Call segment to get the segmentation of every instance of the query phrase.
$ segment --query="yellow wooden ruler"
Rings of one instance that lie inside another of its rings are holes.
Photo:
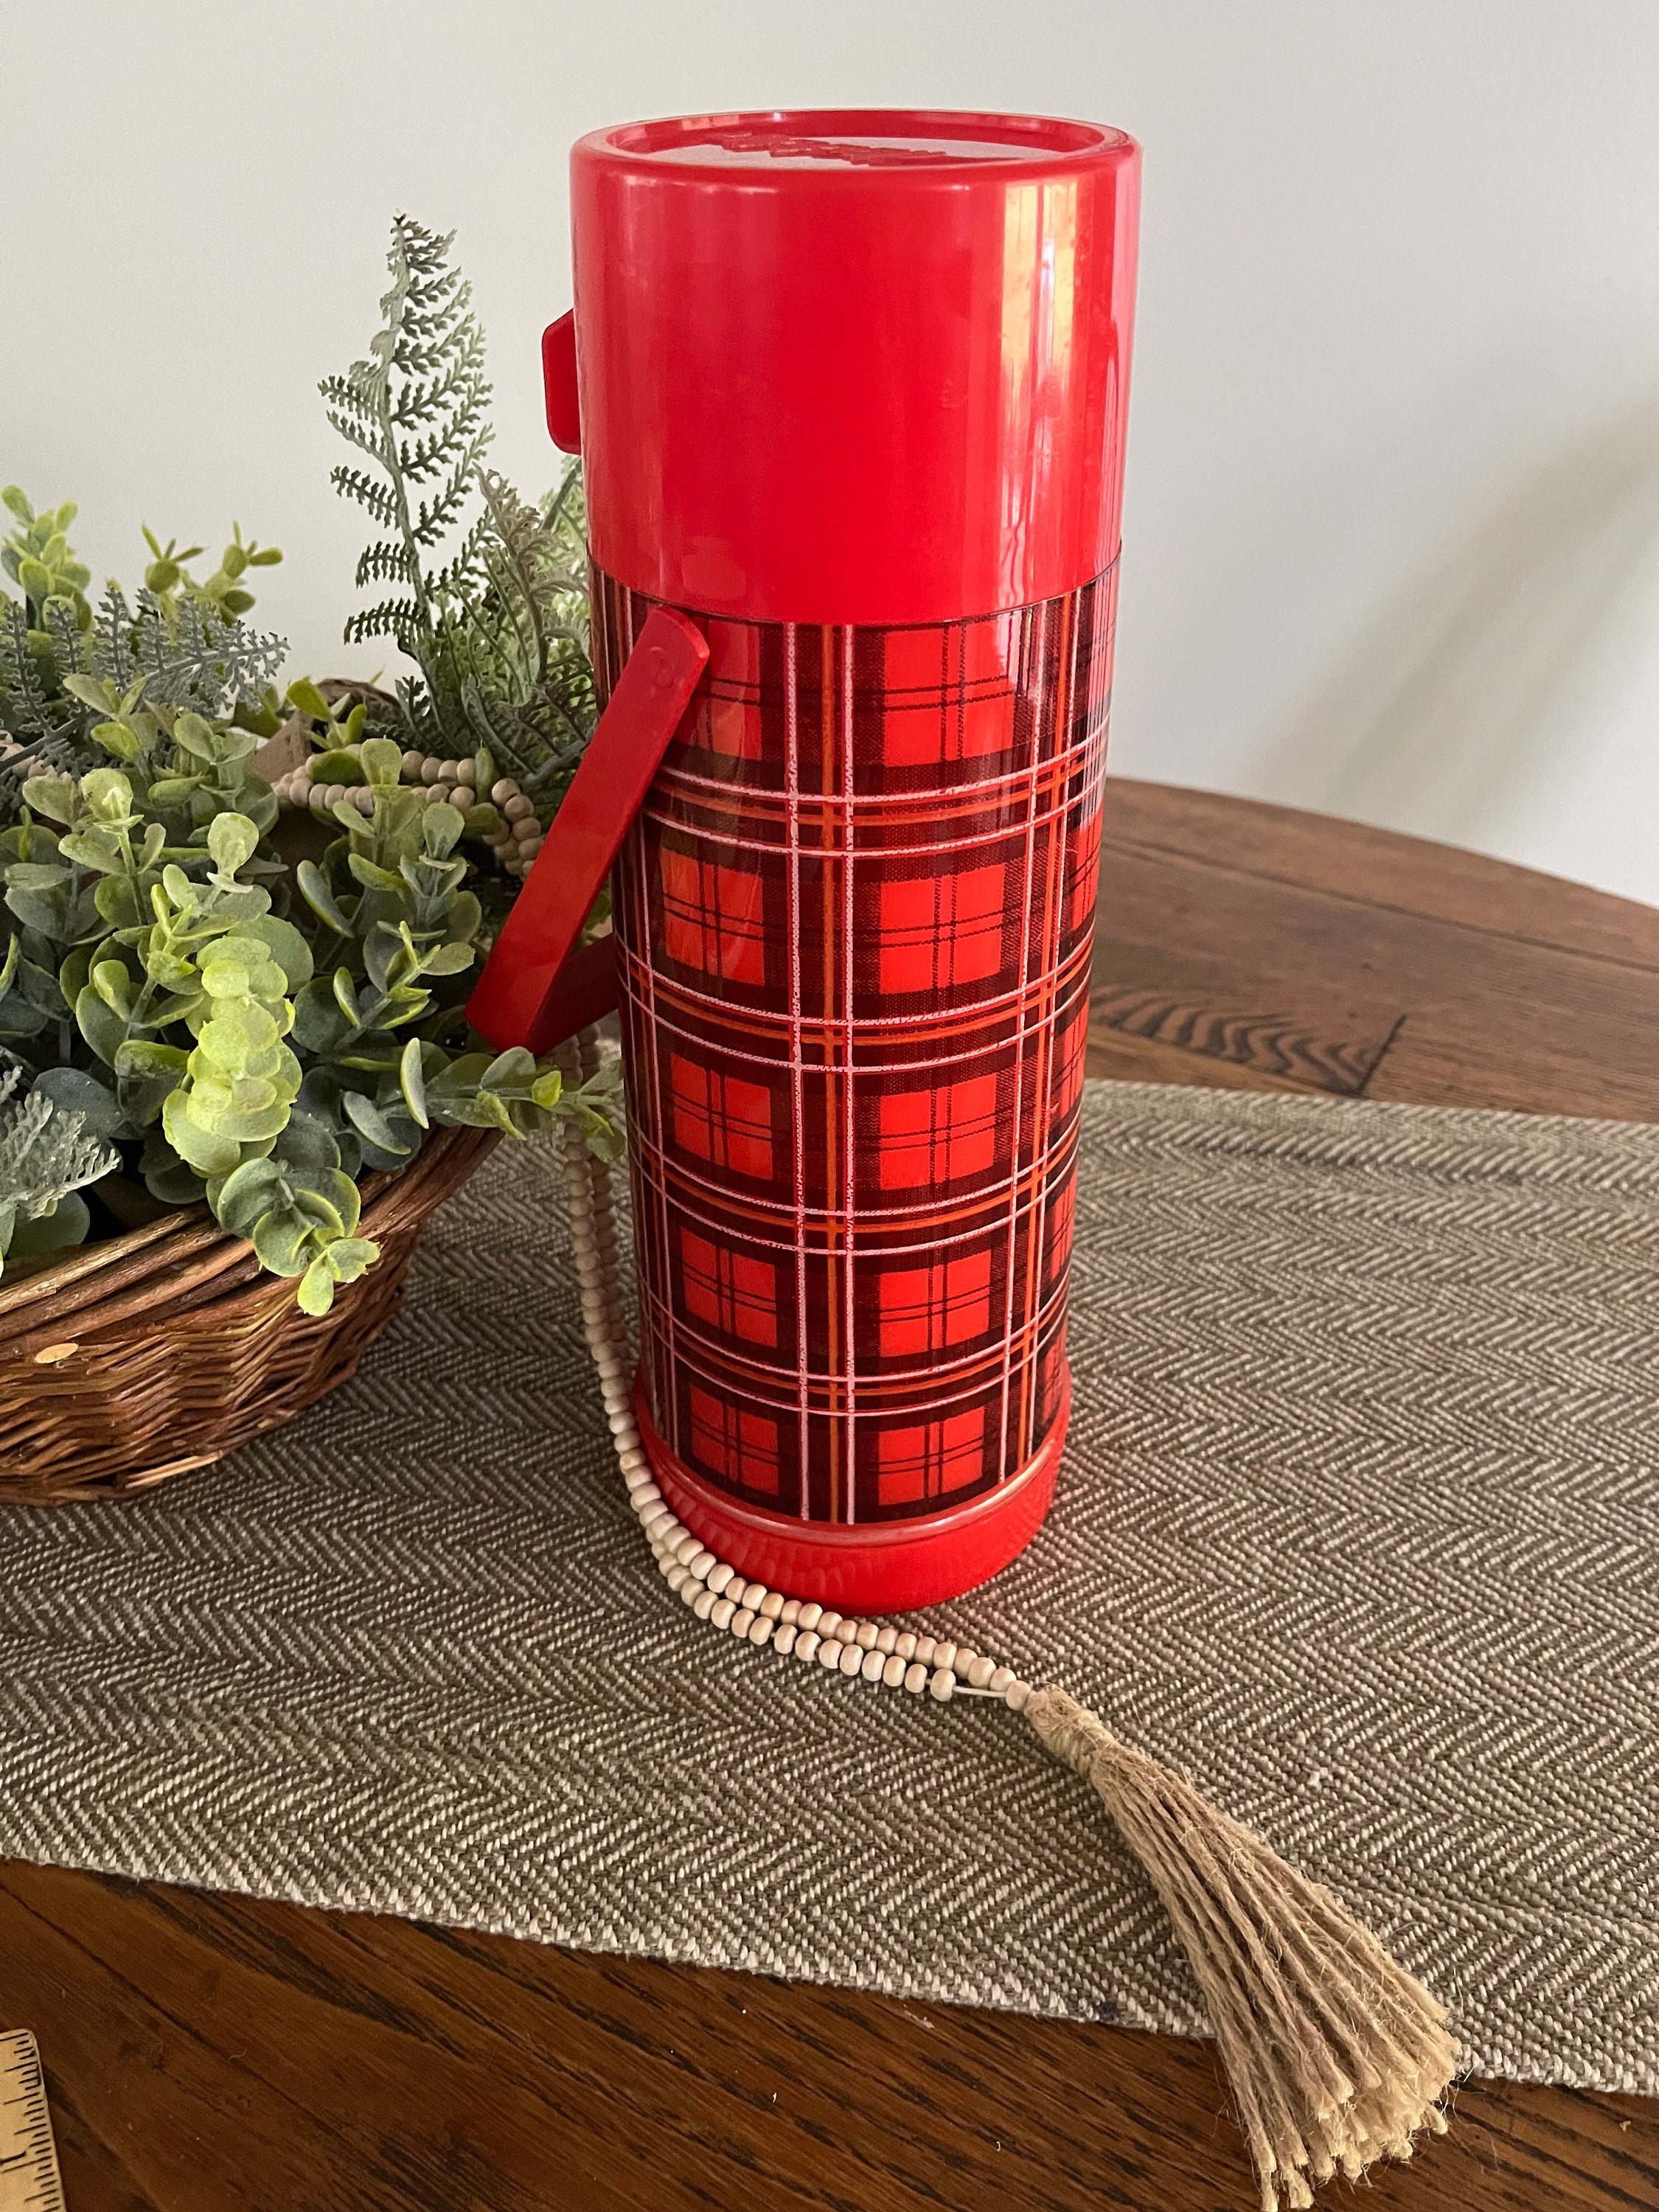
[[[34,2036],[27,2030],[0,2033],[0,2212],[66,2212],[41,2067]]]

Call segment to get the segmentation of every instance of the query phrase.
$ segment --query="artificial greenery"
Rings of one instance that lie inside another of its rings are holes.
[[[15,1067],[0,1067],[0,1273],[9,1253],[29,1258],[82,1242],[91,1218],[78,1189],[110,1172],[118,1163],[114,1149],[88,1131],[85,1115],[57,1106],[46,1091],[37,1086],[26,1097],[17,1096],[20,1078]]]
[[[380,532],[357,562],[356,583],[389,585],[390,594],[350,617],[346,642],[386,637],[410,659],[419,672],[397,689],[404,742],[424,752],[456,759],[483,748],[519,781],[546,820],[559,800],[597,720],[598,703],[588,649],[585,512],[576,465],[538,507],[483,465],[492,436],[483,345],[467,284],[448,260],[453,234],[439,237],[402,215],[394,221],[388,264],[392,280],[368,356],[320,386],[331,423],[368,465],[340,465],[332,473],[336,489],[366,509]]]
[[[574,469],[538,508],[483,465],[490,433],[482,338],[446,239],[399,217],[389,259],[393,279],[370,357],[323,386],[332,421],[371,465],[337,470],[336,486],[366,507],[382,532],[359,563],[358,581],[391,584],[394,595],[351,618],[347,641],[386,636],[416,665],[392,704],[336,698],[303,680],[276,694],[283,641],[251,629],[249,573],[282,557],[234,532],[211,576],[191,574],[204,550],[145,533],[151,557],[132,599],[112,580],[95,607],[68,536],[75,506],[38,511],[15,486],[0,494],[14,520],[0,562],[23,597],[0,596],[0,1245],[77,1242],[92,1221],[78,1187],[122,1170],[165,1205],[205,1199],[224,1229],[251,1240],[265,1267],[297,1280],[300,1305],[318,1314],[378,1255],[360,1229],[359,1176],[407,1167],[433,1126],[485,1127],[520,1137],[567,1117],[602,1154],[619,1149],[614,1069],[569,1092],[550,1061],[479,1048],[463,1011],[474,970],[511,886],[483,876],[481,902],[462,844],[503,828],[485,795],[502,767],[550,818],[598,716],[587,637],[582,490]],[[337,836],[297,866],[277,839],[279,805],[252,763],[289,710],[321,750],[312,774],[355,791],[331,810]],[[408,745],[447,757],[477,757],[477,792],[448,803],[398,781]]]
[[[455,848],[464,826],[458,810],[399,785],[397,744],[370,738],[361,750],[374,809],[337,806],[341,836],[296,872],[297,919],[277,910],[288,871],[261,841],[276,805],[240,750],[246,732],[106,693],[94,737],[118,762],[77,779],[40,774],[25,785],[23,820],[0,836],[0,874],[14,930],[0,996],[0,1038],[26,1070],[50,1070],[52,1095],[123,1146],[155,1199],[181,1204],[204,1196],[224,1228],[251,1238],[267,1268],[300,1279],[301,1306],[317,1314],[378,1255],[359,1230],[358,1174],[407,1165],[433,1124],[493,1127],[518,1136],[572,1115],[597,1150],[617,1148],[610,1081],[564,1093],[557,1068],[524,1052],[454,1051],[482,917]]]
[[[95,612],[84,595],[90,572],[76,557],[66,534],[78,511],[72,502],[38,513],[18,487],[8,485],[0,495],[15,525],[0,544],[0,566],[22,590],[22,601],[0,593],[0,726],[12,739],[12,750],[0,756],[0,823],[16,816],[23,775],[33,765],[84,774],[104,757],[91,732],[108,686],[123,696],[141,680],[147,709],[183,709],[213,719],[228,718],[255,736],[270,735],[280,720],[274,680],[286,650],[281,639],[252,631],[241,618],[255,602],[243,579],[249,569],[280,562],[280,550],[243,543],[237,527],[213,575],[198,583],[189,569],[204,549],[162,547],[149,531],[143,532],[153,554],[133,604],[112,579]],[[98,687],[90,698],[76,678]]]

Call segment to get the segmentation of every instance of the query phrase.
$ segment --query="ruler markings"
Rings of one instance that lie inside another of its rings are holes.
[[[0,2034],[0,2212],[66,2212],[38,2049],[33,2033],[21,2030]]]

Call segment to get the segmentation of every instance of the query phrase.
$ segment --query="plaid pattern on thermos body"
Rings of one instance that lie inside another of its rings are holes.
[[[893,1522],[957,1505],[1016,1474],[1043,1441],[1061,1399],[1078,1117],[1083,1078],[1116,578],[1114,569],[1073,594],[984,618],[906,628],[823,627],[702,618],[711,649],[708,673],[626,842],[614,876],[645,1399],[665,1442],[699,1475],[740,1501],[817,1522]],[[603,688],[614,683],[650,603],[596,574],[594,653]]]

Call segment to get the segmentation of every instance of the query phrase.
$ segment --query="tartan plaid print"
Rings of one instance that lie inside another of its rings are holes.
[[[684,1462],[734,1498],[808,1521],[898,1521],[965,1502],[1015,1475],[1045,1439],[1064,1389],[1066,1293],[1103,778],[1115,579],[1113,570],[1072,595],[980,620],[890,629],[737,623],[687,610],[709,638],[709,667],[621,854],[614,878],[646,1398],[659,1431]],[[651,603],[595,573],[595,662],[608,694]]]

